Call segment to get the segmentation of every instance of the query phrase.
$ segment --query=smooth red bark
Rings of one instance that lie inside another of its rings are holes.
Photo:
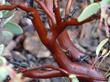
[[[106,79],[101,72],[95,69],[92,69],[91,65],[83,63],[73,62],[68,58],[62,50],[62,47],[58,43],[62,44],[63,48],[66,47],[71,49],[73,50],[69,50],[73,53],[73,57],[76,58],[76,55],[80,55],[80,52],[74,47],[73,46],[75,46],[68,41],[71,39],[65,39],[64,37],[69,38],[67,35],[64,35],[67,33],[64,33],[63,37],[60,38],[59,43],[57,41],[58,36],[61,34],[68,25],[79,25],[83,24],[92,20],[94,20],[94,17],[93,16],[86,20],[82,22],[78,22],[77,19],[73,18],[67,19],[66,21],[62,21],[61,17],[60,19],[56,18],[57,24],[55,25],[55,29],[52,30],[54,31],[48,32],[46,29],[44,23],[43,25],[41,18],[40,20],[40,16],[37,10],[33,8],[29,7],[25,6],[27,5],[19,4],[21,5],[9,6],[0,6],[0,10],[12,10],[16,8],[19,8],[27,12],[31,12],[31,13],[33,17],[32,21],[36,31],[37,31],[40,38],[40,39],[45,46],[49,49],[56,61],[59,66],[59,68],[60,68],[67,71],[70,74],[76,74],[76,76],[82,79],[89,80],[91,82],[95,82],[95,80],[99,80],[101,82],[102,80],[106,80]],[[35,78],[47,78],[63,76],[68,76],[66,75],[60,71],[53,70],[49,71],[32,70],[26,70],[28,71],[24,71],[23,74],[28,77]],[[57,17],[57,15],[61,15],[60,14],[58,10],[55,17]],[[57,7],[56,10],[57,11]],[[71,46],[72,45],[72,48]]]

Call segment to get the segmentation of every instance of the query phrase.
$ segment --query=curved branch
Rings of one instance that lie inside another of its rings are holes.
[[[70,75],[67,71],[63,69],[56,66],[51,65],[49,64],[45,64],[47,65],[43,65],[39,66],[29,69],[31,71],[32,70],[36,70],[42,68],[46,68],[44,69],[48,68],[51,68],[53,70],[59,71],[63,73],[68,76]]]
[[[75,46],[70,39],[66,30],[62,32],[58,38],[58,41],[62,49],[64,49],[70,52],[70,53],[72,60],[75,60],[73,61],[78,60],[79,60],[81,56],[85,56],[86,55],[77,49],[76,48]],[[59,5],[59,1],[58,0],[54,0],[54,7],[55,17],[58,25],[61,21],[62,23],[62,19],[60,14]],[[68,44],[68,45],[67,46],[67,44]]]
[[[73,61],[77,61],[75,60],[80,61],[80,58],[85,56],[88,55],[76,48],[76,47],[70,39],[68,34],[66,30],[64,31],[59,35],[58,40],[59,43],[62,48],[68,51],[71,56],[72,60]],[[86,62],[91,64],[91,60],[89,60]],[[68,44],[68,45],[67,46],[67,44]]]
[[[33,70],[26,70],[22,72],[25,77],[36,78],[40,78],[45,79],[49,78],[62,77],[66,77],[70,76],[60,71],[56,70],[39,70],[33,69],[35,70],[31,69]],[[94,80],[101,81],[99,80],[104,81],[108,81],[104,78],[96,78],[90,77],[86,75],[74,74],[80,79],[85,79],[89,81],[90,82],[94,82],[91,80]]]
[[[44,79],[57,77],[61,77],[68,76],[64,74],[59,71],[54,70],[48,71],[34,70],[29,71],[31,70],[26,70],[28,71],[24,71],[23,74],[25,77],[36,78],[43,78],[41,79],[45,78]]]
[[[17,8],[17,6],[16,5],[10,6],[4,6],[0,5],[0,10],[12,10]]]
[[[73,18],[71,18],[58,24],[56,27],[56,33],[55,37],[57,38],[61,32],[63,32],[66,27],[71,25],[75,25],[78,26],[91,21],[96,19],[100,18],[100,16],[94,15],[90,17],[89,18],[81,22],[78,22],[77,19]]]
[[[50,47],[49,45],[49,49],[52,53],[52,54],[54,57],[60,68],[64,69],[65,70],[69,73],[72,73],[77,75],[78,74],[82,75],[82,76],[86,76],[90,78],[95,78],[90,80],[98,79],[103,80],[105,79],[106,81],[106,79],[100,72],[95,69],[93,69],[92,70],[91,65],[86,64],[82,63],[84,64],[75,63],[74,61],[74,63],[70,61],[64,53],[64,51],[63,53],[60,47],[59,47],[57,43],[54,42]],[[85,77],[81,77],[83,78]],[[85,79],[87,79],[86,77]]]
[[[59,2],[59,0],[54,0],[53,2],[54,8],[54,12],[57,24],[61,22],[62,20],[60,13]]]
[[[52,52],[54,57],[61,68],[69,72],[70,73],[77,74],[75,75],[80,74],[81,74],[84,79],[84,75],[85,76],[89,78],[93,78],[90,80],[97,79],[104,80],[106,79],[102,77],[104,76],[98,72],[94,69],[91,68],[90,65],[84,65],[86,64],[81,65],[77,63],[76,65],[76,63],[72,63],[67,57],[66,55],[65,57],[64,51],[63,53],[61,49],[58,45],[56,41],[52,39],[52,41],[50,41],[50,38],[53,38],[49,36],[48,35],[44,25],[43,24],[38,13],[36,9],[29,7],[24,6],[26,5],[17,5],[17,7],[22,9],[23,10],[27,12],[31,12],[33,17],[32,21],[35,27],[37,32],[38,32],[40,38],[44,45],[46,45],[47,48]],[[43,77],[43,76],[48,77],[48,76],[51,77],[53,77],[49,75],[52,75],[55,77],[55,75],[57,76],[56,74],[58,74],[61,76],[62,75],[60,72],[60,75],[58,71],[57,73],[55,71],[54,74],[55,74],[54,76],[53,73],[53,71],[49,72],[48,70],[46,73],[41,71],[37,71],[37,73],[35,70],[31,70],[31,71],[24,72],[24,76],[27,72],[28,76],[33,77],[31,76],[35,77],[36,76],[44,78]],[[0,9],[3,10],[5,9],[6,10],[7,9],[8,11],[8,9],[12,10],[9,7],[9,6],[8,6],[4,8],[4,6],[0,6]],[[72,23],[70,22],[67,22],[63,24],[68,25]],[[12,8],[13,10],[13,6],[10,6]],[[61,31],[58,33],[61,33],[62,29]],[[14,8],[16,8],[15,6]]]
[[[55,19],[53,15],[48,9],[46,5],[41,1],[39,0],[35,0],[35,2],[39,4],[46,14],[50,19],[52,23],[53,22],[54,25],[55,23]]]
[[[41,20],[39,15],[37,11],[33,11],[35,12],[32,12],[33,17],[32,21],[34,26],[37,31],[42,42],[46,40],[47,36],[48,36],[47,31],[44,25]]]
[[[52,15],[53,16],[53,20],[51,20],[55,23],[53,24],[56,24],[56,22],[53,11],[53,0],[45,0],[45,2],[49,11]]]
[[[27,12],[30,12],[36,9],[29,7],[24,3],[23,4],[17,5],[6,6],[4,5],[0,5],[0,10],[12,10],[17,8],[21,8],[23,10]]]
[[[31,13],[33,17],[32,22],[34,26],[35,30],[36,29],[41,40],[45,45],[48,45],[48,40],[49,42],[48,37],[49,36],[45,27],[44,24],[43,24],[39,14],[37,10],[33,8],[29,7],[27,7],[24,5],[25,6],[21,5],[18,5],[18,7],[27,12],[31,12]]]
[[[72,4],[74,1],[75,0],[68,0],[67,3],[65,10],[65,18],[69,15]]]
[[[54,26],[56,23],[55,16],[54,18],[53,11],[50,11],[46,5],[41,1],[35,0],[37,4],[38,3],[44,11],[48,17],[48,23],[50,27],[51,32],[54,34],[55,32],[54,33],[55,27]]]

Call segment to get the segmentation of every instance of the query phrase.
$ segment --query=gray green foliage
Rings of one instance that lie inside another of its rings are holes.
[[[13,36],[14,36],[13,33],[12,33],[9,31],[2,31],[2,34],[5,40],[8,41],[12,40]]]
[[[84,9],[80,15],[77,20],[80,22],[81,22],[95,14],[100,8],[100,4],[98,3],[93,3],[91,4]]]
[[[5,24],[4,27],[5,29],[13,33],[14,34],[19,35],[17,34],[22,34],[23,33],[23,29],[17,24],[12,22],[9,22]]]
[[[75,74],[71,74],[70,76],[69,74],[69,78],[73,81],[71,82],[79,82],[79,81]]]
[[[2,54],[4,49],[4,45],[2,44],[0,44],[0,56]]]
[[[94,0],[90,0],[91,3],[94,3]]]

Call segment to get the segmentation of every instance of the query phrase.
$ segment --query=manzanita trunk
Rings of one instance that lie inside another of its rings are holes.
[[[52,0],[54,1],[49,3],[47,0],[35,0],[36,4],[37,2],[45,12],[48,17],[49,24],[50,28],[50,32],[47,31],[44,24],[43,23],[40,17],[39,13],[35,8],[27,6],[28,5],[23,4],[8,6],[0,6],[0,10],[12,10],[16,8],[19,8],[27,12],[28,13],[30,12],[33,17],[32,21],[36,31],[37,31],[41,41],[49,50],[52,54],[56,61],[59,67],[55,68],[50,66],[50,67],[47,66],[46,68],[51,68],[51,70],[44,71],[44,70],[31,69],[23,71],[24,76],[34,78],[45,78],[60,77],[64,76],[68,77],[71,74],[75,74],[78,78],[82,80],[82,79],[87,82],[106,82],[106,78],[104,76],[101,72],[101,71],[92,68],[90,64],[84,63],[73,62],[65,53],[62,49],[69,50],[69,51],[71,54],[74,61],[80,58],[80,56],[85,56],[85,54],[78,50],[70,40],[66,31],[64,31],[65,28],[70,25],[80,25],[90,21],[97,18],[100,18],[95,15],[84,21],[79,23],[75,18],[71,18],[64,20],[62,18],[60,14],[59,2],[61,1],[57,0]],[[68,0],[67,7],[65,10],[68,11],[66,15],[67,16],[69,12],[71,6],[70,2],[73,0]],[[49,4],[51,4],[50,6],[46,6]],[[51,7],[55,10],[53,10],[49,7]],[[44,2],[45,1],[47,2]]]
[[[65,31],[64,32],[63,31],[59,37],[58,36],[58,41],[62,49],[64,49],[64,52],[68,52],[64,54],[66,54],[70,55],[70,56],[72,60],[73,61],[77,61],[75,60],[80,61],[81,57],[86,56],[87,56],[87,54],[83,54],[85,53],[81,51],[76,48],[76,47],[72,42],[69,37],[68,33]],[[77,54],[77,55],[76,56],[76,54]],[[88,60],[88,62],[89,62],[89,61]]]

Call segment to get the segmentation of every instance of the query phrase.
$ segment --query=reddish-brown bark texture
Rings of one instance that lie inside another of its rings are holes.
[[[40,38],[40,39],[45,46],[49,49],[56,61],[59,66],[60,67],[54,67],[56,66],[50,67],[52,66],[48,67],[48,66],[44,68],[51,68],[51,70],[43,71],[45,70],[40,70],[36,69],[28,70],[23,71],[24,76],[34,78],[44,78],[61,77],[65,76],[67,77],[71,74],[76,74],[77,77],[81,80],[83,79],[84,81],[89,82],[106,82],[107,79],[101,73],[101,72],[95,69],[92,69],[91,65],[86,63],[79,63],[74,61],[78,60],[80,57],[81,56],[85,56],[86,54],[77,49],[71,41],[68,35],[67,31],[64,31],[65,28],[70,25],[81,25],[85,23],[99,18],[99,16],[95,15],[94,15],[82,22],[78,22],[77,19],[73,18],[66,19],[65,21],[61,18],[60,11],[60,5],[59,7],[60,0],[53,0],[50,2],[48,2],[48,0],[35,0],[35,2],[39,4],[44,11],[48,18],[48,20],[50,28],[50,32],[47,31],[44,24],[43,23],[40,17],[39,13],[36,9],[23,4],[8,6],[0,6],[0,10],[12,10],[16,8],[19,8],[27,12],[31,12],[31,13],[33,17],[32,21],[36,31],[37,31]],[[67,5],[66,9],[65,7],[65,12],[67,11],[66,15],[65,13],[65,18],[67,17],[70,11],[71,4],[70,3],[75,1],[69,0],[68,0]],[[71,58],[66,55],[65,56],[65,51],[62,49],[68,50],[70,50],[69,51],[74,62],[72,60],[71,62]],[[47,5],[50,4],[52,5]]]

